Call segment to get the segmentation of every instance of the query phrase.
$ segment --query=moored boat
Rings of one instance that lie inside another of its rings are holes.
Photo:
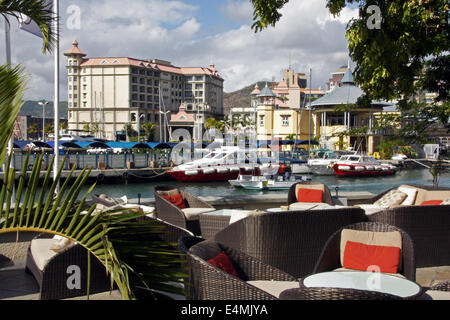
[[[223,147],[215,149],[200,159],[188,162],[175,167],[167,173],[180,182],[205,182],[222,181],[235,180],[240,174],[245,175],[260,175],[264,173],[269,174],[274,174],[278,169],[278,165],[266,163],[262,164],[255,161],[252,163],[245,151],[235,146],[223,146]]]
[[[369,156],[357,155],[347,155],[342,157],[336,162],[329,165],[333,168],[335,174],[339,176],[382,176],[393,175],[396,171],[396,167],[392,165],[388,164],[382,164],[374,158]]]

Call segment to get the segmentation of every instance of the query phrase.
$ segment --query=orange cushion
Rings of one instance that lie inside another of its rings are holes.
[[[397,273],[400,259],[400,248],[387,246],[368,245],[357,242],[347,241],[344,253],[343,266],[345,268],[357,270],[367,271],[369,266],[377,265],[380,269],[380,272],[387,273]]]
[[[162,195],[162,197],[170,202],[176,206],[181,209],[185,209],[186,207],[186,205],[184,199],[183,200],[182,194],[176,194],[172,195]]]
[[[222,270],[227,273],[228,273],[237,277],[239,277],[235,268],[232,262],[225,252],[222,251],[221,253],[214,257],[208,260],[208,263]]]
[[[323,191],[321,190],[300,188],[298,191],[297,197],[297,201],[300,202],[322,202],[323,196]]]
[[[442,200],[427,200],[429,201],[425,201],[420,204],[422,205],[439,205],[444,201]]]

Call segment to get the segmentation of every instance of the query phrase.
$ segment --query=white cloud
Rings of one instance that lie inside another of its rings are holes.
[[[313,87],[323,86],[330,76],[330,72],[347,62],[348,53],[345,36],[345,27],[348,20],[358,12],[346,8],[339,17],[333,18],[326,7],[326,0],[316,0],[290,1],[281,12],[283,16],[274,29],[270,27],[262,32],[256,33],[250,28],[252,11],[248,1],[229,1],[220,7],[221,11],[233,13],[235,17],[248,22],[232,30],[222,30],[213,35],[204,36],[203,28],[198,17],[199,8],[179,1],[157,0],[131,0],[125,3],[118,0],[102,0],[94,1],[80,0],[75,3],[81,7],[81,30],[62,29],[61,50],[63,52],[70,48],[73,40],[77,39],[81,48],[89,57],[108,56],[129,56],[139,58],[159,58],[171,61],[178,66],[207,66],[212,61],[225,80],[225,92],[234,91],[257,81],[271,81],[272,76],[281,81],[282,69],[289,67],[289,59],[296,72],[309,72],[309,68],[313,68]],[[41,55],[41,43],[39,38],[18,30],[13,25],[12,42],[14,63],[22,63],[31,77],[25,99],[53,99],[53,55]],[[65,58],[61,53],[61,99],[66,100],[66,81]],[[67,15],[62,12],[63,23]]]
[[[253,14],[253,8],[248,0],[243,0],[239,1],[227,0],[226,4],[222,5],[220,8],[223,13],[228,19],[242,23],[248,23],[252,20]]]

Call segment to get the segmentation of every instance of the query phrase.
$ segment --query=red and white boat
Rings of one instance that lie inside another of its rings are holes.
[[[357,155],[345,155],[340,158],[337,162],[330,164],[334,171],[335,175],[342,176],[384,176],[391,175],[395,174],[397,168],[390,164],[382,164],[374,158],[369,156]]]
[[[250,163],[245,151],[236,146],[224,146],[210,152],[201,159],[195,160],[175,167],[167,173],[180,182],[205,182],[236,180],[240,174],[245,175],[257,175],[274,174],[279,168],[278,164],[271,165],[267,164]]]

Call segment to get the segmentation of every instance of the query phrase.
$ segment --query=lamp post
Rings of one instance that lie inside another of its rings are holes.
[[[42,141],[45,142],[45,107],[49,102],[45,100],[41,101],[39,101],[38,104],[42,106],[43,110],[43,126],[42,133],[43,131]]]
[[[140,142],[140,119],[146,116],[144,114],[140,114],[138,111],[137,125],[138,129],[137,127],[138,131],[137,129],[138,133],[138,142]]]

